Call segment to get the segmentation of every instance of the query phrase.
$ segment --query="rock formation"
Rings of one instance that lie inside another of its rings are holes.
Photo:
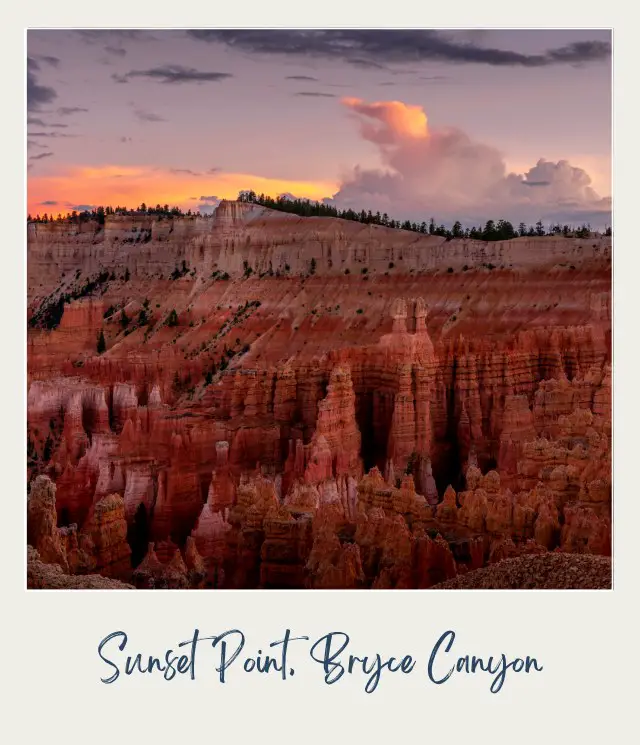
[[[213,217],[155,218],[108,216],[104,225],[31,224],[28,233],[28,541],[43,562],[75,578],[95,573],[146,588],[384,588],[427,587],[505,559],[543,552],[611,554],[611,239],[525,238],[495,243],[446,239],[329,218],[301,218],[242,203],[222,202]],[[102,331],[107,350],[98,353],[96,339]]]

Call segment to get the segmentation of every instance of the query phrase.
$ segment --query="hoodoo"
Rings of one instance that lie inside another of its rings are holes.
[[[249,203],[222,201],[212,217],[109,215],[99,223],[31,223],[28,232],[28,539],[39,585],[83,586],[40,570],[43,564],[57,564],[66,576],[106,577],[104,586],[247,588],[426,588],[521,557],[611,553],[611,238],[546,236],[488,242],[428,235],[329,217],[300,217]]]

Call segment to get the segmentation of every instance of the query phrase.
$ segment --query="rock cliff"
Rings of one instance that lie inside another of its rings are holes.
[[[611,239],[523,238],[501,243],[450,240],[329,218],[301,218],[246,204],[223,202],[212,218],[108,217],[104,226],[30,225],[28,236],[28,540],[42,562],[56,564],[72,577],[96,573],[144,587],[374,587],[428,587],[506,558],[542,552],[611,554]]]

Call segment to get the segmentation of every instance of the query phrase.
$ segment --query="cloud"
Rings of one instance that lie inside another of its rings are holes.
[[[40,66],[38,62],[35,58],[29,57],[27,59],[27,107],[28,111],[38,111],[43,104],[47,104],[53,101],[57,96],[56,91],[51,87],[39,85],[37,81],[36,72],[40,70]]]
[[[62,133],[58,132],[28,132],[28,137],[35,137],[58,138],[74,138],[79,136],[75,134]]]
[[[74,30],[73,33],[77,35],[86,43],[92,45],[100,43],[104,44],[119,45],[126,41],[156,41],[157,39],[151,32],[143,30],[131,29],[108,29],[104,30],[100,29],[84,29],[80,30]]]
[[[35,55],[35,59],[43,62],[53,67],[58,67],[60,61],[58,57],[45,55]]]
[[[112,55],[121,57],[126,56],[127,52],[124,48],[120,47],[114,47],[108,45],[104,47],[104,51]]]
[[[28,138],[27,142],[27,146],[29,149],[36,148],[46,148],[46,145],[45,145],[34,140],[29,140]]]
[[[167,120],[153,112],[141,109],[135,109],[133,113],[136,118],[142,122],[149,123],[166,122]]]
[[[54,200],[46,200],[39,203],[40,206],[56,206],[60,203]]]
[[[461,220],[465,224],[478,224],[490,218],[530,222],[543,219],[573,223],[582,221],[581,215],[589,214],[594,225],[610,224],[611,200],[599,196],[592,187],[589,173],[565,160],[553,162],[541,158],[523,174],[508,173],[503,155],[497,149],[474,140],[461,130],[453,128],[430,129],[423,108],[396,101],[366,103],[359,99],[348,98],[341,101],[359,124],[361,137],[377,145],[383,169],[365,169],[358,167],[343,182],[332,201],[341,207],[364,208],[385,212],[394,217],[421,221],[433,216],[439,221]]]
[[[367,104],[359,98],[342,98],[342,104],[360,116],[361,133],[364,138],[378,144],[384,144],[389,143],[399,138],[426,138],[428,134],[427,116],[421,106],[408,105],[399,101],[378,102]]]
[[[93,210],[96,206],[91,204],[79,204],[65,203],[67,207],[73,210],[81,212]]]
[[[39,202],[49,198],[64,202],[136,206],[143,202],[175,205],[185,209],[193,209],[196,203],[207,204],[206,200],[199,200],[198,195],[216,195],[221,199],[235,199],[241,189],[247,188],[259,193],[274,194],[288,192],[318,201],[338,190],[337,181],[312,181],[276,179],[248,173],[232,173],[220,171],[212,175],[173,174],[167,169],[160,169],[148,166],[116,164],[80,167],[62,166],[52,173],[44,174],[30,174],[28,185],[28,209],[33,213],[37,212]]]
[[[189,175],[199,177],[214,174],[220,171],[220,169],[213,167],[203,172],[185,168],[170,168],[168,172],[175,174]],[[205,199],[202,196],[201,199]]]
[[[305,91],[301,92],[298,92],[293,95],[303,97],[321,97],[332,98],[336,97],[335,94],[323,92],[312,92]]]
[[[285,78],[287,80],[301,81],[314,82],[319,82],[317,78],[311,76],[303,75],[292,75]]]
[[[57,110],[58,115],[65,116],[71,115],[75,113],[80,113],[90,111],[86,108],[80,107],[59,107]]]
[[[560,64],[580,64],[609,58],[611,54],[611,42],[594,40],[571,43],[536,54],[529,54],[501,48],[481,46],[481,37],[473,38],[463,32],[407,29],[403,30],[360,30],[354,29],[332,30],[216,30],[196,29],[185,32],[191,37],[204,42],[224,44],[231,48],[251,53],[339,59],[360,67],[381,68],[385,64],[433,61],[461,64],[483,64],[506,67],[541,67]]]
[[[166,84],[217,82],[233,77],[231,73],[213,72],[205,72],[179,65],[167,65],[144,70],[133,70],[123,75],[112,75],[113,79],[121,83],[126,83],[133,78],[148,78]]]
[[[53,152],[44,152],[46,153],[41,153],[36,155],[30,156],[29,159],[30,161],[39,160],[53,156]]]
[[[196,209],[203,214],[212,214],[220,203],[221,198],[217,196],[199,196],[200,203],[198,204]]]
[[[125,143],[132,142],[132,138],[127,136],[122,136],[118,139],[121,143]]]
[[[27,122],[28,125],[34,125],[43,127],[58,128],[68,128],[68,125],[59,123],[48,123],[44,122],[41,118],[33,117],[28,117]]]
[[[202,214],[213,214],[216,210],[219,203],[212,204],[210,203],[201,203],[196,206],[196,210]]]

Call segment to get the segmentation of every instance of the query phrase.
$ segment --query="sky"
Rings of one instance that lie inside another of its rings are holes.
[[[516,222],[590,223],[595,229],[611,225],[611,32],[598,30],[331,30],[29,30],[27,41],[27,153],[29,213],[60,213],[100,205],[166,204],[210,213],[221,198],[234,198],[247,188],[274,196],[283,193],[334,203],[339,207],[386,212],[392,218],[470,224],[503,218]]]

